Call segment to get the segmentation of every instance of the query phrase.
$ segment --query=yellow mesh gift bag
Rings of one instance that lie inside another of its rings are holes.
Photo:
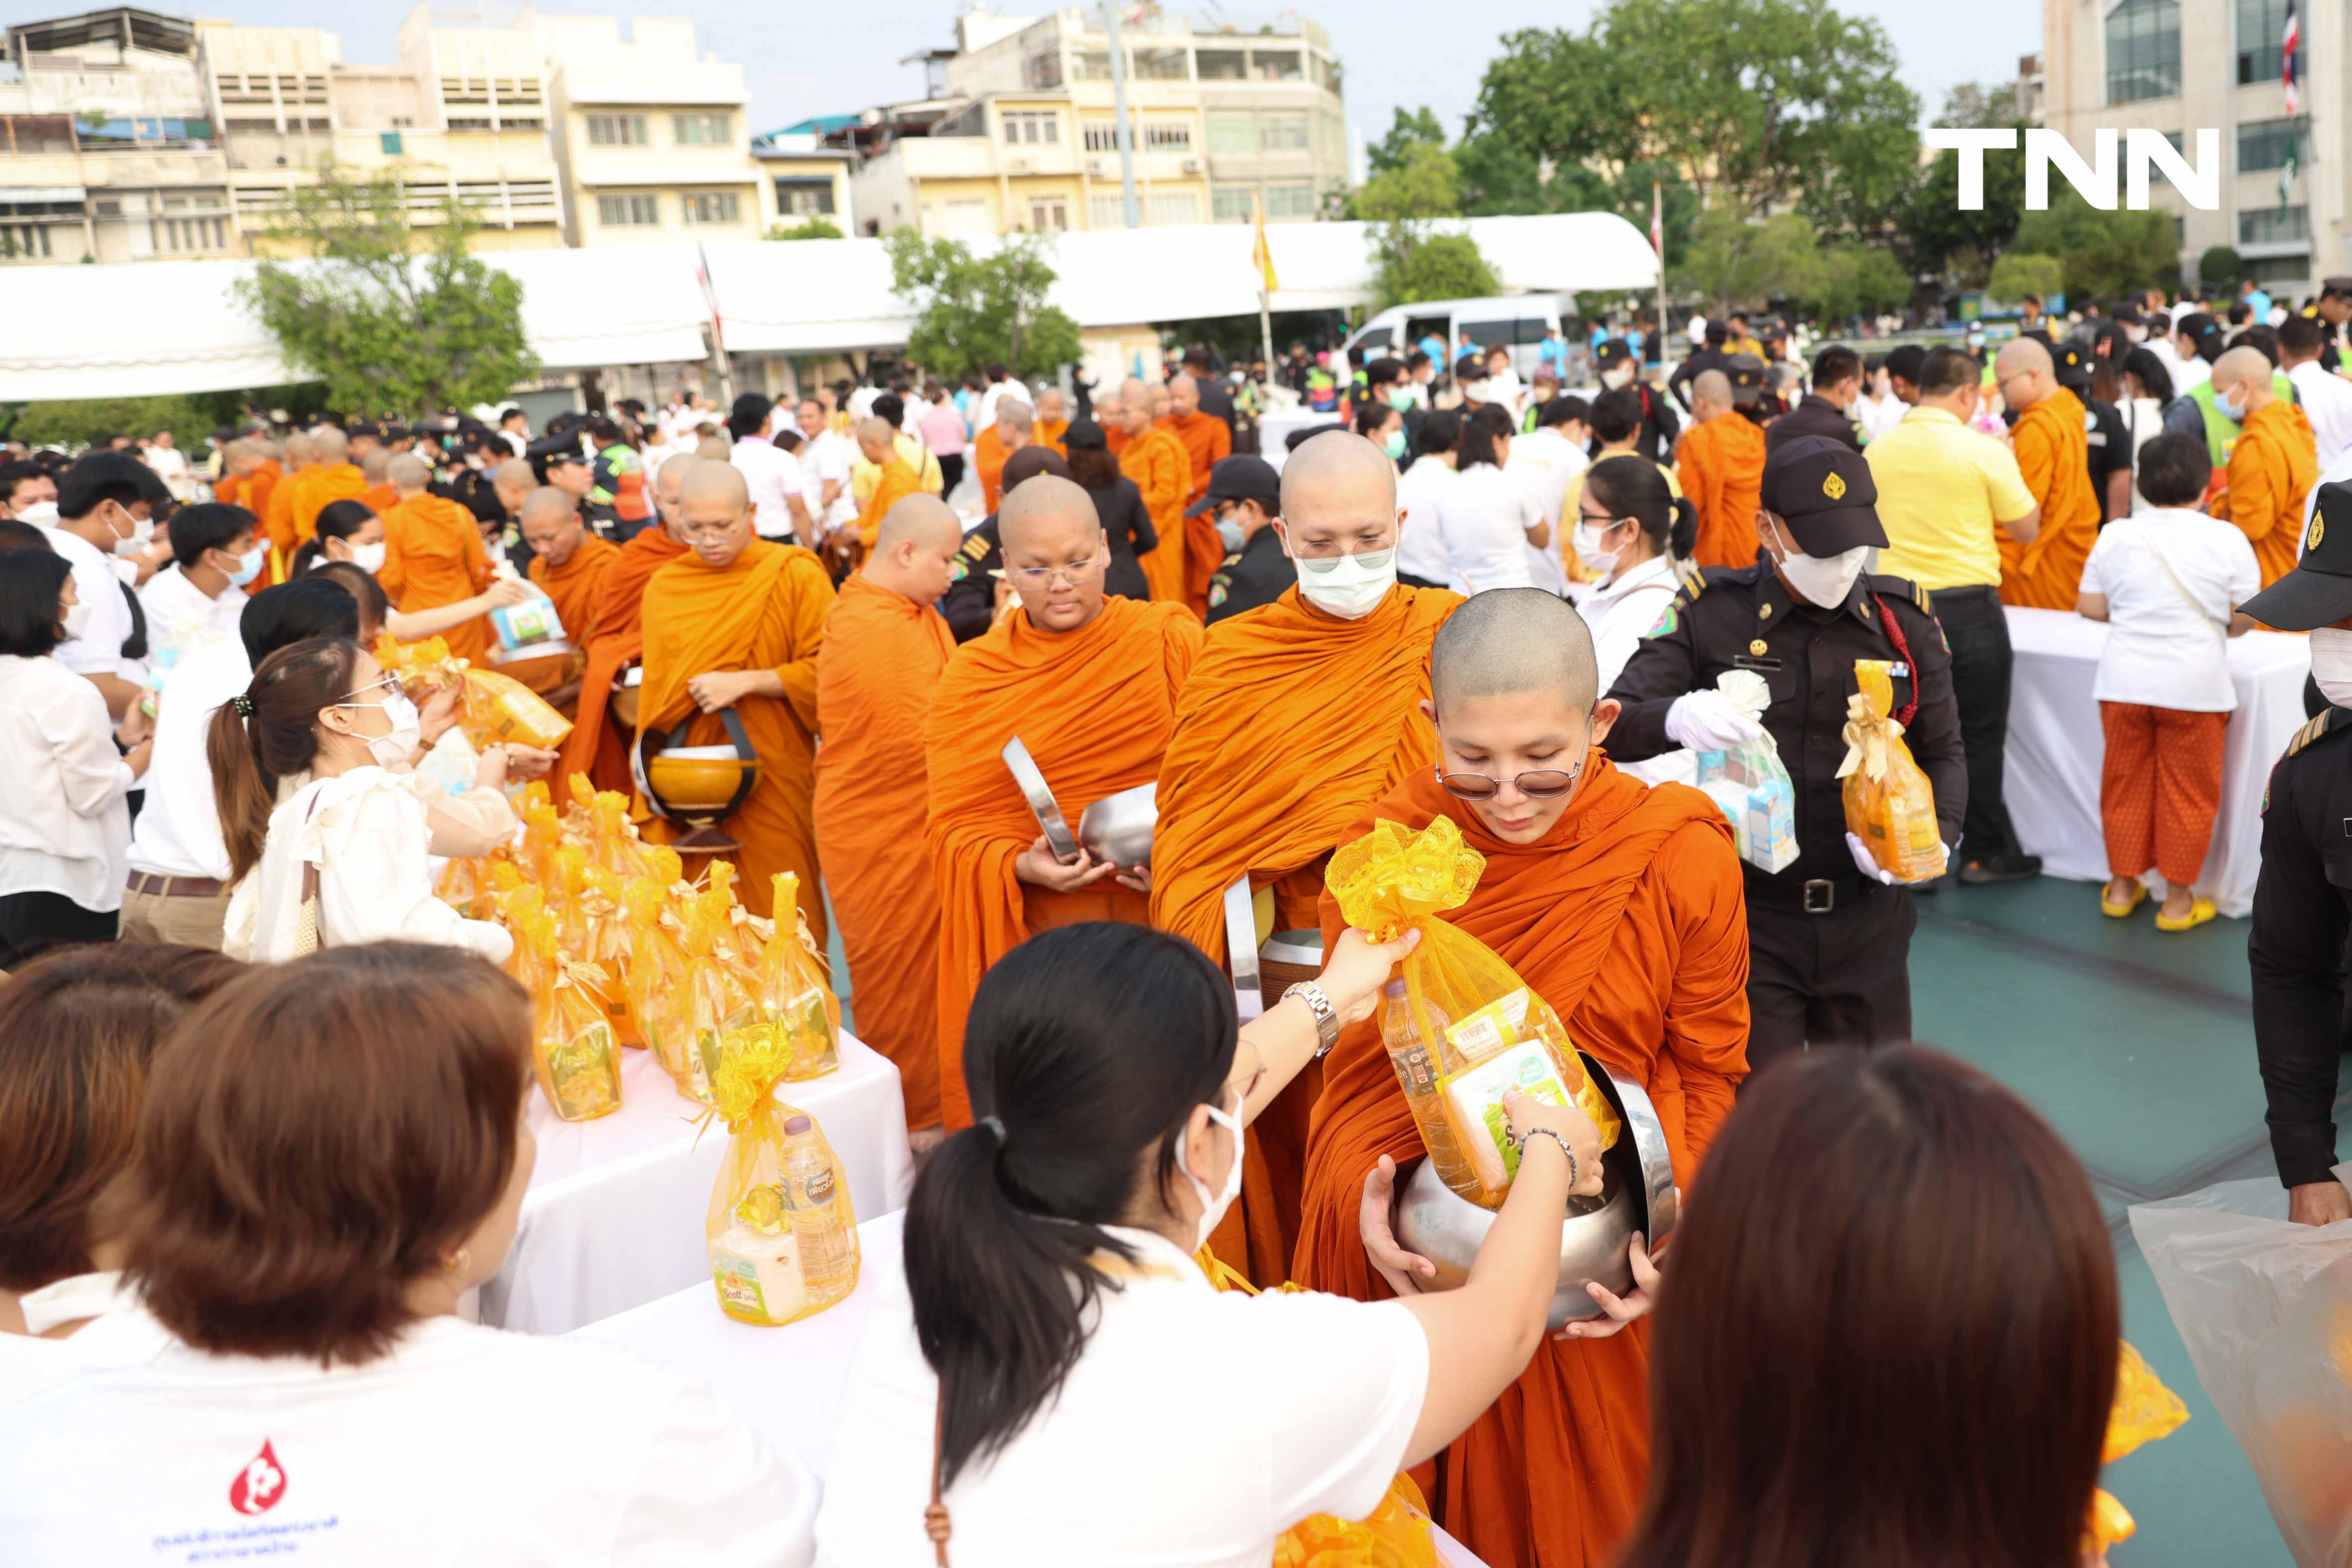
[[[1517,1172],[1518,1151],[1507,1133],[1500,1100],[1513,1088],[1556,1104],[1574,1103],[1595,1122],[1605,1150],[1620,1137],[1621,1125],[1550,1005],[1487,946],[1437,916],[1467,901],[1485,868],[1484,858],[1465,845],[1454,820],[1441,816],[1421,831],[1387,820],[1334,854],[1325,879],[1347,921],[1385,942],[1417,928],[1423,940],[1402,963],[1407,994],[1383,1018],[1382,1034],[1415,1123],[1440,1176],[1461,1197],[1498,1209]]]
[[[618,1110],[621,1104],[620,1049],[604,1009],[604,992],[612,981],[597,965],[567,958],[562,952],[553,919],[542,912],[530,923],[538,988],[534,1016],[537,1027],[532,1054],[535,1077],[551,1108],[562,1121],[589,1121]]]
[[[466,668],[460,673],[464,689],[460,700],[461,721],[468,738],[478,748],[504,741],[550,751],[559,748],[574,725],[528,687],[499,672]]]
[[[1857,660],[1857,690],[1849,700],[1849,718],[1843,733],[1849,749],[1839,768],[1847,830],[1862,840],[1878,866],[1900,882],[1927,881],[1943,874],[1946,859],[1932,787],[1902,740],[1903,725],[1893,718],[1892,664],[1883,660]]]
[[[2166,1437],[2189,1418],[2186,1405],[2158,1377],[2133,1346],[2121,1343],[2117,1381],[2101,1463],[2111,1464],[2148,1443]],[[2119,1500],[2103,1489],[2095,1493],[2084,1545],[2084,1556],[2094,1559],[2137,1531],[2136,1521]]]
[[[681,1094],[707,1104],[713,1103],[718,1072],[728,1056],[763,1037],[755,994],[734,956],[730,906],[723,890],[706,889],[687,901],[683,926],[682,1031],[683,1075],[677,1079]]]
[[[797,874],[774,873],[772,883],[778,924],[773,938],[766,943],[758,966],[758,997],[764,1019],[789,1051],[788,1079],[807,1080],[838,1068],[839,1005],[826,980],[823,955],[796,902]],[[782,923],[789,918],[797,930]]]
[[[853,1207],[838,1159],[813,1118],[777,1100],[774,1090],[790,1061],[790,1051],[772,1035],[747,1039],[722,1062],[714,1084],[712,1111],[729,1128],[730,1143],[706,1213],[706,1239],[719,1308],[730,1318],[760,1326],[777,1326],[811,1315],[845,1298],[855,1289],[861,1263]]]
[[[694,1099],[688,1086],[687,1043],[691,1031],[685,996],[686,955],[672,931],[677,920],[669,912],[671,898],[667,888],[646,877],[631,882],[622,890],[628,955],[623,976],[633,1019],[643,1041],[675,1081],[680,1094]]]

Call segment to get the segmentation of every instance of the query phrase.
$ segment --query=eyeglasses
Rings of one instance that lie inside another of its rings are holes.
[[[1385,568],[1394,555],[1394,545],[1388,545],[1350,554],[1344,551],[1337,541],[1315,545],[1294,545],[1297,563],[1310,574],[1321,574],[1335,571],[1343,561],[1353,561],[1369,570],[1378,571]]]
[[[1006,575],[1020,587],[1036,590],[1046,589],[1055,578],[1074,587],[1094,581],[1105,570],[1105,563],[1097,557],[1056,567],[1021,567],[1006,569]]]
[[[698,527],[682,525],[677,531],[686,542],[721,541],[730,536],[740,524],[737,521],[725,523]]]
[[[1507,782],[1528,798],[1546,801],[1565,795],[1574,787],[1582,769],[1572,770],[1546,769],[1525,772],[1507,780],[1475,773],[1448,773],[1434,768],[1439,784],[1451,795],[1466,801],[1483,801],[1494,799]]]
[[[350,706],[352,699],[376,694],[387,699],[402,694],[402,686],[396,676],[386,672],[378,681],[348,693],[330,706]]]

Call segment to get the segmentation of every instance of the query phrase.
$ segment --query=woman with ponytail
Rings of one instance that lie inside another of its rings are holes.
[[[352,562],[373,574],[383,566],[386,552],[385,527],[377,513],[359,500],[347,499],[331,502],[319,511],[314,538],[302,544],[292,558],[288,574],[289,581],[324,562]]]
[[[1504,1107],[1523,1148],[1518,1175],[1465,1287],[1374,1303],[1317,1293],[1219,1294],[1193,1258],[1238,1191],[1245,1126],[1345,1024],[1369,1017],[1392,967],[1416,939],[1381,946],[1347,931],[1318,984],[1319,1010],[1297,990],[1238,1032],[1231,981],[1190,944],[1144,927],[1094,922],[1048,931],[1014,949],[982,979],[968,1020],[963,1067],[979,1121],[941,1143],[919,1177],[905,1219],[904,1280],[887,1279],[851,1373],[818,1526],[818,1562],[837,1568],[924,1568],[1081,1563],[1263,1568],[1282,1531],[1318,1511],[1360,1519],[1377,1505],[1396,1471],[1427,1458],[1466,1427],[1523,1370],[1543,1337],[1566,1198],[1600,1190],[1598,1135],[1580,1111],[1510,1096]]]
[[[511,939],[496,924],[464,919],[433,894],[427,858],[482,856],[512,835],[516,821],[502,792],[509,767],[508,748],[494,745],[482,753],[472,790],[454,797],[407,771],[425,739],[417,710],[362,646],[344,638],[322,637],[289,644],[262,660],[246,690],[216,710],[207,737],[207,756],[233,884],[222,951],[239,960],[281,962],[318,947],[399,939],[467,947],[499,963],[511,953]]]
[[[1583,475],[1572,547],[1583,566],[1602,575],[1579,606],[1592,632],[1600,689],[1606,693],[1641,641],[1696,570],[1687,558],[1695,542],[1698,517],[1693,502],[1671,492],[1664,470],[1645,458],[1621,456],[1602,458]]]

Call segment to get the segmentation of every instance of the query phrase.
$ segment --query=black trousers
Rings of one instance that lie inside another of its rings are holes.
[[[1935,591],[1933,605],[1951,650],[1951,678],[1966,758],[1968,797],[1959,851],[1964,861],[1999,859],[2018,852],[2018,843],[2003,798],[2004,752],[2011,696],[2013,654],[2007,625],[1996,589],[1981,586]]]
[[[1748,1059],[1751,1075],[1809,1045],[1886,1045],[1910,1039],[1912,1022],[1906,956],[1917,919],[1914,895],[1909,890],[1854,877],[1836,883],[1836,905],[1827,913],[1811,914],[1779,899],[1751,896],[1747,902],[1752,965],[1747,991],[1751,1011]]]
[[[961,482],[964,470],[966,458],[962,453],[939,456],[939,460],[943,482],[942,496],[951,495]]]
[[[47,948],[63,944],[110,942],[118,939],[119,913],[89,911],[65,897],[53,892],[38,891],[0,895],[0,971],[13,971]]]

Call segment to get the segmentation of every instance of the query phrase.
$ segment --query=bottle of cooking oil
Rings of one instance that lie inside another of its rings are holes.
[[[1483,1190],[1457,1143],[1446,1120],[1438,1090],[1442,1059],[1434,1039],[1442,1035],[1446,1021],[1432,1007],[1426,1007],[1428,1033],[1415,1021],[1405,981],[1401,976],[1384,987],[1381,1018],[1382,1039],[1416,1126],[1438,1176],[1454,1192],[1477,1202]]]
[[[826,1144],[807,1115],[794,1115],[784,1121],[784,1190],[792,1227],[797,1238],[805,1289],[811,1303],[821,1307],[847,1295],[856,1283],[857,1254],[835,1192],[838,1177]]]

